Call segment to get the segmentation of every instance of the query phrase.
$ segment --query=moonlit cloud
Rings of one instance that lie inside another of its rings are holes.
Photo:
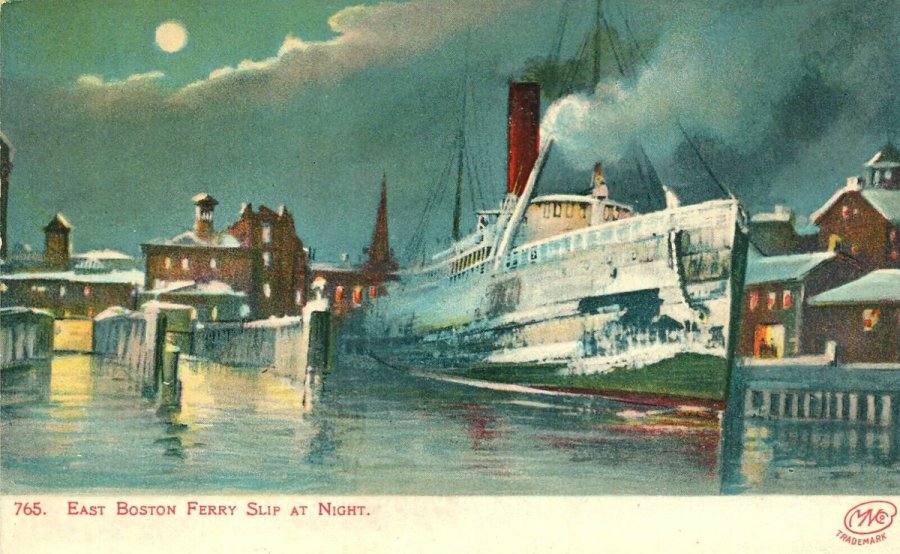
[[[83,76],[78,79],[77,88],[97,96],[85,98],[89,103],[107,104],[111,95],[122,102],[132,97],[136,103],[144,104],[161,96],[169,106],[194,108],[231,99],[251,103],[280,102],[291,98],[303,84],[333,82],[372,66],[382,64],[398,64],[420,55],[461,31],[489,20],[500,14],[532,5],[538,0],[497,0],[490,2],[479,0],[420,0],[406,3],[387,2],[373,6],[352,6],[336,13],[328,19],[329,28],[338,36],[325,41],[307,41],[292,35],[287,36],[273,57],[257,60],[246,59],[237,64],[218,67],[205,77],[176,90],[165,90],[157,72],[132,77],[145,84],[150,75],[156,76],[151,79],[158,89],[155,93],[143,87],[122,87],[122,81],[109,81],[97,76]]]

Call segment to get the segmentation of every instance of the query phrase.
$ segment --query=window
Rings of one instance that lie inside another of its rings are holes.
[[[843,219],[848,219],[850,216],[850,210],[848,206],[844,205],[841,209],[841,214]]]
[[[271,243],[271,231],[272,231],[270,223],[264,223],[262,226],[262,240],[263,244],[267,244]]]
[[[209,262],[209,266],[210,268],[215,270],[218,266],[217,261],[215,258],[211,258]]]
[[[210,316],[211,321],[217,321],[218,317],[218,310],[217,306],[213,306],[211,311]]]
[[[64,297],[66,294],[66,287],[63,285],[62,284],[59,288],[59,295],[60,297]]]
[[[569,218],[573,217],[574,208],[573,204],[570,203],[566,205],[566,217]]]
[[[775,309],[777,297],[776,299],[776,293],[774,292],[770,292],[768,293],[767,302],[767,309],[771,310]]]
[[[165,257],[163,263],[165,269],[171,269],[172,265],[172,259],[169,257]]]
[[[354,305],[360,305],[361,303],[361,288],[356,286],[353,290],[352,297],[353,295],[353,301]]]
[[[297,289],[295,292],[295,304],[298,306],[302,305],[302,289]]]
[[[784,290],[782,293],[782,308],[787,309],[791,308],[792,304],[792,292],[789,290]]]
[[[92,293],[92,290],[90,286],[85,286],[83,290],[83,296],[86,297],[90,297]]]
[[[188,258],[182,258],[181,263],[181,269],[186,270],[190,269],[190,259]]]
[[[341,302],[343,298],[344,288],[343,286],[337,286],[335,290],[334,298],[335,302]]]
[[[863,323],[865,332],[869,332],[873,330],[878,323],[880,316],[880,309],[867,309],[863,311]]]
[[[376,298],[377,294],[376,287],[374,286],[370,286],[369,289],[369,297],[372,298]]]
[[[267,299],[271,297],[271,287],[269,283],[264,283],[263,288],[263,293],[265,297]]]
[[[832,252],[839,252],[841,248],[842,242],[841,237],[835,234],[831,234],[829,237],[829,241],[828,250]]]
[[[561,204],[559,203],[554,203],[553,206],[553,216],[556,217],[560,217],[561,215]]]
[[[270,252],[263,252],[263,263],[265,268],[270,268],[271,266],[272,257]]]
[[[754,291],[750,293],[749,304],[749,310],[754,312],[759,303],[759,293]]]
[[[890,241],[892,242],[896,242],[898,238],[898,234],[896,229],[892,229],[889,234]]]

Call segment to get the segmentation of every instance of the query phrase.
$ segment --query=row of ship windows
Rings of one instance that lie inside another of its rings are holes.
[[[577,205],[570,203],[566,203],[564,207],[561,203],[555,202],[553,203],[545,203],[542,207],[542,216],[545,218],[557,218],[562,217],[571,218],[576,215],[584,220],[587,216],[586,206],[582,205]]]
[[[263,260],[263,264],[265,268],[270,268],[272,263],[272,257],[270,252],[263,252],[262,256]],[[180,260],[180,266],[182,270],[190,270],[192,265],[191,259],[185,257]],[[164,257],[163,264],[165,269],[171,269],[173,266],[173,260],[169,257]],[[216,258],[211,258],[208,263],[209,267],[214,270],[218,268],[218,262]]]
[[[586,249],[585,242],[592,242],[582,240],[583,236],[579,235],[556,241],[544,244],[524,250],[512,252],[504,262],[507,269],[515,268],[528,262],[533,263],[561,256],[570,251],[580,249]],[[658,239],[637,243],[629,247],[614,249],[607,257],[607,263],[626,263],[630,261],[652,261],[659,258],[663,252],[662,242]]]

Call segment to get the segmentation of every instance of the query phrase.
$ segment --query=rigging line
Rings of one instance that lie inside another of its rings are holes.
[[[565,0],[560,11],[560,17],[557,26],[556,42],[551,59],[554,63],[558,62],[560,55],[568,20],[568,9],[570,1],[569,0]]]
[[[612,53],[618,69],[623,78],[627,77],[625,69],[619,54],[618,49],[613,40],[611,30],[607,20],[605,14],[601,14],[601,21],[603,25],[607,39],[610,45]]]
[[[590,37],[585,37],[577,53],[573,64],[571,64],[569,74],[564,82],[563,93],[562,95],[567,95],[572,94],[574,87],[574,82],[578,75],[581,69],[581,65],[584,60],[585,54],[587,50],[587,46],[590,41]]]
[[[676,114],[671,114],[674,116],[676,124],[686,141],[696,156],[707,173],[720,190],[727,196],[734,198],[733,193],[720,181],[702,155],[697,146],[688,134],[681,121],[680,117]],[[638,42],[631,28],[627,17],[622,16],[626,29],[634,44],[636,50],[646,65],[648,60]]]

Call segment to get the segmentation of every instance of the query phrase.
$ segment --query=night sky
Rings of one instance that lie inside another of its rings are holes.
[[[42,247],[41,227],[59,210],[74,224],[75,251],[109,246],[137,255],[141,241],[178,234],[193,223],[192,195],[205,190],[218,199],[217,229],[235,220],[241,202],[287,207],[295,214],[299,235],[323,262],[348,251],[354,260],[371,235],[382,174],[388,175],[392,246],[402,255],[411,237],[422,235],[429,250],[449,236],[458,134],[465,111],[467,187],[463,207],[494,207],[505,190],[505,106],[508,80],[535,74],[534,67],[573,60],[594,26],[594,0],[422,0],[363,4],[336,0],[83,0],[25,0],[3,5],[0,14],[0,125],[15,147],[10,213],[10,240]],[[545,107],[544,136],[556,136],[555,162],[544,186],[577,191],[589,185],[579,176],[600,160],[614,167],[642,148],[663,180],[691,202],[721,194],[693,151],[698,149],[714,174],[755,212],[786,202],[805,215],[813,211],[889,138],[897,142],[899,46],[896,1],[799,0],[605,0],[603,10],[609,29],[601,43],[602,80],[594,90],[580,89]],[[156,28],[174,19],[187,31],[183,48],[177,36],[156,44]],[[611,180],[612,195],[636,201],[637,185]],[[618,64],[611,55],[614,40],[622,51]],[[430,225],[418,225],[425,212]]]

